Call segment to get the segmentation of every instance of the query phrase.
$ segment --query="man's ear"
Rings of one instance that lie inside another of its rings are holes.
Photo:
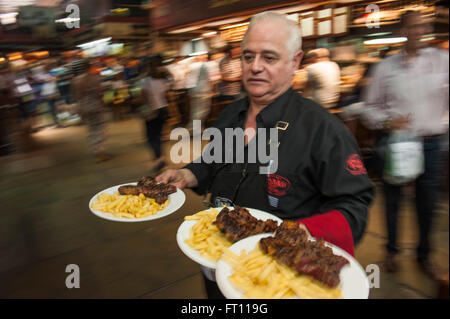
[[[298,69],[303,57],[303,52],[304,51],[300,50],[298,51],[297,51],[293,58],[294,70],[296,70]]]

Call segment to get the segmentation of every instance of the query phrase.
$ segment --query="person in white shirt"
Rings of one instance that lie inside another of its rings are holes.
[[[318,48],[309,53],[311,57],[315,57],[314,62],[306,67],[307,75],[307,81],[305,90],[303,95],[314,100],[325,108],[335,107],[338,102],[340,94],[340,69],[337,63],[329,59],[330,54],[327,48]]]
[[[188,70],[186,63],[183,58],[184,57],[177,57],[174,62],[171,63],[166,66],[166,68],[169,72],[172,77],[173,81],[173,90],[181,90],[185,89],[185,77]]]
[[[186,76],[189,71],[189,67],[190,61],[194,59],[193,57],[187,58],[179,56],[176,57],[174,62],[166,66],[167,71],[169,72],[172,79],[172,85],[171,89],[175,94],[175,99],[178,110],[180,117],[180,121],[179,125],[184,126],[188,124],[190,116],[190,109],[189,104],[190,104],[188,91],[186,88]]]
[[[226,56],[220,60],[219,65],[221,76],[221,81],[219,85],[219,102],[228,101],[233,101],[239,98],[242,92],[242,80],[241,82],[242,74],[240,55],[241,53],[239,47],[233,47],[230,45],[224,49]]]
[[[208,54],[203,54],[196,57],[196,61],[190,65],[190,70],[186,78],[186,86],[189,90],[190,99],[191,117],[187,128],[191,129],[193,124],[193,120],[201,120],[203,125],[210,111],[211,105],[212,86],[209,71],[207,65]]]
[[[443,171],[440,166],[440,139],[448,129],[445,119],[448,115],[449,52],[434,48],[423,48],[422,36],[431,31],[419,12],[409,11],[402,15],[399,32],[408,39],[401,52],[385,59],[376,66],[372,79],[365,95],[366,110],[363,116],[368,124],[375,129],[381,129],[382,135],[387,136],[394,130],[411,130],[424,139],[424,173],[415,180],[415,198],[418,217],[420,234],[419,245],[417,249],[417,259],[424,271],[435,279],[439,276],[439,269],[429,260],[430,248],[429,239],[440,180]],[[398,251],[397,242],[397,220],[402,187],[383,181],[383,187],[387,220],[388,237],[386,267],[388,271],[393,272],[398,269],[396,255]]]

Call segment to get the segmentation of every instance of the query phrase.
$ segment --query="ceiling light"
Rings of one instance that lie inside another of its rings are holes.
[[[118,8],[110,10],[111,13],[118,15],[125,15],[129,14],[129,8]]]
[[[374,33],[365,35],[365,37],[371,37],[386,36],[392,34],[392,32],[381,32],[377,33]]]
[[[423,42],[431,41],[437,39],[433,36],[429,37],[426,37],[421,39],[420,41]]]
[[[405,37],[393,37],[391,38],[383,38],[379,39],[367,40],[363,42],[366,45],[374,45],[389,44],[393,44],[405,42],[407,41],[407,38]]]
[[[56,20],[55,19],[55,23],[69,23],[73,22],[80,21],[80,18],[74,18],[66,17],[68,18],[64,18]]]
[[[244,22],[246,23],[241,23],[228,26],[222,27],[221,26],[220,30],[224,30],[238,27],[247,25],[250,23],[248,22]]]
[[[82,48],[94,46],[101,43],[110,41],[113,38],[109,37],[107,38],[105,38],[90,42],[89,42],[82,44],[76,46]]]
[[[4,25],[16,23],[16,18],[18,14],[18,12],[10,12],[8,13],[0,13],[0,24],[2,24]]]
[[[213,36],[217,34],[217,31],[210,31],[212,32],[207,32],[202,34],[203,37],[208,37]]]
[[[173,34],[177,34],[187,32],[193,31],[198,29],[202,27],[200,26],[194,26],[192,27],[188,27],[176,30],[170,31],[169,31],[166,33]]]
[[[195,52],[188,55],[191,57],[201,55],[208,54],[208,52],[206,51],[198,51],[200,52]]]

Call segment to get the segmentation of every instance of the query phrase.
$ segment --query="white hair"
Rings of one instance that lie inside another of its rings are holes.
[[[255,15],[251,18],[250,23],[242,41],[242,46],[244,45],[248,34],[251,28],[257,24],[264,21],[278,22],[283,23],[286,28],[288,32],[288,40],[286,46],[289,50],[292,57],[299,51],[301,50],[302,46],[301,30],[296,22],[288,18],[287,14],[283,14],[273,11],[265,11]]]

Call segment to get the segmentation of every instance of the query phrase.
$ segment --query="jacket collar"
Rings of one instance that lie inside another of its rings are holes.
[[[267,128],[274,127],[277,122],[281,120],[289,101],[294,91],[291,87],[279,96],[271,103],[258,113],[256,117],[258,124],[262,126]],[[237,110],[238,120],[244,126],[247,113],[249,106],[249,101],[248,97],[243,99]]]

